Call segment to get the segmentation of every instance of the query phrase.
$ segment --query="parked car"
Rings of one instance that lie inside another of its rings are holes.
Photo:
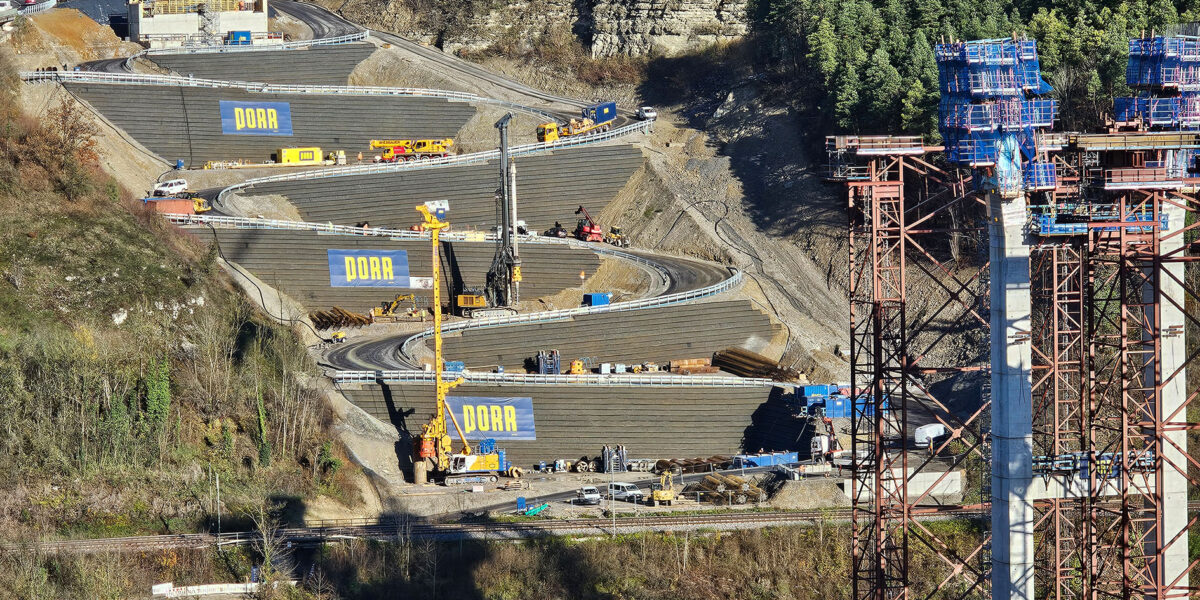
[[[595,487],[590,486],[586,486],[579,489],[575,500],[577,504],[596,505],[600,504],[601,500],[601,496],[599,492]]]
[[[639,487],[634,484],[621,482],[609,483],[609,492],[614,500],[621,500],[631,502],[641,502],[646,494]]]
[[[636,115],[639,119],[646,120],[652,120],[657,118],[657,114],[656,110],[652,107],[647,106],[643,106],[637,110]]]
[[[175,196],[188,190],[188,182],[183,179],[176,179],[156,184],[151,195],[157,197]]]

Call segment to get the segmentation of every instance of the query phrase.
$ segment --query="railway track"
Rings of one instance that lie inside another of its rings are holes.
[[[615,520],[599,518],[567,519],[515,522],[428,523],[417,518],[384,520],[372,522],[335,522],[309,527],[283,528],[275,532],[283,541],[298,545],[322,544],[355,539],[366,539],[384,541],[401,539],[447,541],[466,539],[512,540],[561,535],[608,535],[623,532],[666,532],[708,529],[751,529],[767,527],[800,525],[821,520],[847,520],[852,516],[849,508],[832,508],[819,510],[730,513],[670,516],[620,517]],[[31,551],[72,553],[139,552],[248,544],[256,543],[261,538],[256,531],[217,534],[201,533],[11,543],[0,545],[0,551],[9,552]],[[928,519],[985,514],[980,507],[932,507],[917,514]]]

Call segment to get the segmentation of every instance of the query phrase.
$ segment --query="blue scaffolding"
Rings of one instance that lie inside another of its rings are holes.
[[[998,39],[938,44],[935,49],[941,97],[939,105],[939,126],[950,162],[974,168],[993,167],[991,174],[980,180],[985,189],[995,189],[1008,194],[1017,194],[1023,189],[1054,189],[1056,176],[1052,165],[1032,165],[1039,154],[1037,130],[1052,127],[1057,114],[1057,103],[1052,99],[1036,97],[1052,90],[1042,78],[1035,42],[1031,40]]]
[[[1117,98],[1114,102],[1114,119],[1122,123],[1140,122],[1145,125],[1162,129],[1193,129],[1200,126],[1200,38],[1188,36],[1169,37],[1155,36],[1130,40],[1126,76],[1128,85],[1139,92],[1136,97]]]
[[[1137,96],[1115,98],[1113,115],[1116,122],[1156,130],[1200,130],[1200,36],[1153,36],[1130,40],[1126,76],[1128,85],[1136,90]],[[1190,172],[1198,152],[1192,149],[1181,149],[1171,153],[1172,166]]]

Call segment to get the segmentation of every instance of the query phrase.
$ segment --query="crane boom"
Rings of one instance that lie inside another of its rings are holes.
[[[419,484],[427,481],[426,459],[434,459],[436,468],[445,472],[449,467],[449,459],[452,452],[451,441],[446,423],[447,411],[463,445],[463,454],[471,454],[471,449],[452,411],[446,410],[446,397],[449,391],[463,382],[461,376],[450,382],[443,381],[444,370],[440,289],[440,231],[449,227],[449,223],[440,219],[427,205],[420,205],[415,208],[422,214],[426,230],[430,231],[432,244],[433,296],[434,363],[436,399],[435,416],[424,427],[414,458],[414,482]]]

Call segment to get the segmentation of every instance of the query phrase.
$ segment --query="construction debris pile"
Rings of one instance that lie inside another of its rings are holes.
[[[779,363],[759,354],[740,348],[730,348],[725,350],[714,353],[712,365],[722,370],[744,377],[756,377],[767,378],[783,382],[801,381],[802,375],[794,369],[781,366]]]

